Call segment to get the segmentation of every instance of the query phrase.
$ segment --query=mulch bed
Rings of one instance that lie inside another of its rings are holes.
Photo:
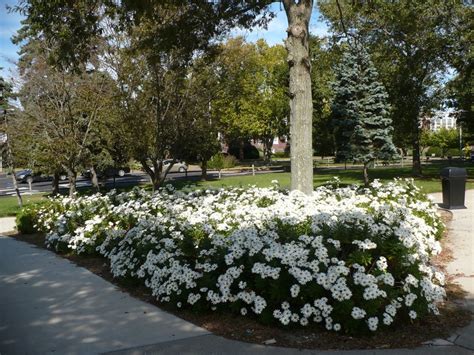
[[[447,275],[447,300],[440,306],[441,316],[431,315],[408,324],[401,324],[375,334],[355,337],[326,331],[318,326],[302,328],[285,328],[274,326],[264,325],[251,318],[232,314],[218,313],[197,314],[189,310],[178,310],[166,304],[161,304],[152,297],[150,291],[142,285],[130,285],[112,277],[107,261],[104,257],[80,256],[69,254],[60,255],[79,266],[83,267],[107,280],[132,296],[155,305],[168,312],[226,338],[248,342],[261,344],[269,340],[277,346],[305,349],[365,349],[398,348],[411,348],[419,346],[424,342],[437,338],[445,338],[454,333],[455,329],[468,325],[472,318],[472,314],[461,307],[462,300],[466,293],[454,281],[455,275]],[[445,266],[453,257],[448,238],[443,238],[443,252],[434,259],[434,264],[446,272]],[[9,234],[14,238],[44,248],[44,235],[38,234],[29,235]],[[448,222],[452,217],[449,211],[441,211],[444,222]]]

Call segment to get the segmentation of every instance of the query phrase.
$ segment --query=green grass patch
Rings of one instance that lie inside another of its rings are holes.
[[[270,173],[251,175],[245,175],[225,177],[220,180],[217,179],[205,181],[176,180],[171,182],[176,188],[182,188],[189,185],[194,185],[200,188],[243,187],[250,185],[255,185],[259,187],[266,187],[270,186],[272,180],[277,180],[282,188],[290,188],[290,173],[283,173]],[[361,168],[347,170],[330,168],[317,168],[313,178],[315,188],[322,185],[337,176],[340,179],[342,184],[357,184],[361,185],[363,182]],[[432,193],[442,191],[441,181],[439,177],[440,170],[449,164],[446,162],[435,162],[423,166],[423,176],[415,178],[416,185],[422,188],[425,193]],[[369,171],[370,179],[379,179],[383,182],[391,181],[395,178],[409,178],[412,176],[411,167],[378,167]],[[0,197],[0,217],[9,216],[15,216],[19,210],[16,196],[9,197]],[[23,196],[24,206],[42,200],[46,195],[33,195]],[[456,162],[453,166],[463,167],[467,169],[469,178],[474,179],[474,164],[468,163]],[[81,195],[93,193],[91,187],[79,190]],[[466,189],[474,189],[474,181],[467,181]],[[116,189],[122,192],[130,191],[133,186]],[[145,184],[140,186],[151,191],[151,184]],[[101,192],[107,192],[105,189]]]
[[[290,173],[270,173],[266,174],[246,175],[225,177],[220,180],[198,181],[193,183],[186,181],[173,181],[175,187],[180,188],[186,185],[193,184],[201,188],[218,188],[222,187],[255,185],[259,187],[266,187],[270,186],[272,180],[278,180],[281,187],[289,188],[290,184]],[[316,169],[313,179],[315,187],[323,185],[328,181],[336,177],[340,179],[342,184],[363,184],[362,169],[350,169],[344,170],[327,168]],[[422,188],[425,193],[430,193],[442,191],[441,181],[439,177],[439,172],[445,165],[440,163],[423,166],[423,176],[415,178],[416,185]],[[369,173],[371,179],[379,179],[383,182],[391,181],[395,178],[411,178],[412,174],[411,167],[402,168],[396,167],[381,168],[371,169]],[[474,177],[474,166],[466,164],[466,168],[470,177]],[[466,189],[474,189],[474,181],[468,181]]]
[[[0,197],[0,217],[15,216],[20,210],[18,203],[17,196],[8,196],[6,197]],[[26,206],[42,200],[46,197],[42,194],[38,194],[36,195],[32,195],[22,196],[23,200],[23,205]]]

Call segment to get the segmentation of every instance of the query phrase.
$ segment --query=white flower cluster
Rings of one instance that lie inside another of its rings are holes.
[[[410,181],[396,181],[385,185],[375,182],[371,188],[363,189],[332,186],[317,188],[311,196],[278,190],[278,186],[263,188],[177,191],[169,186],[153,194],[138,190],[127,193],[56,199],[38,212],[37,224],[47,234],[46,243],[57,250],[71,250],[77,253],[99,253],[109,259],[113,276],[140,279],[161,302],[171,302],[178,307],[227,308],[243,315],[274,319],[284,325],[321,323],[329,330],[353,329],[354,325],[376,331],[380,326],[390,326],[398,315],[414,319],[429,311],[437,313],[436,304],[444,298],[443,275],[429,265],[429,256],[440,251],[438,240],[442,227],[434,206]]]

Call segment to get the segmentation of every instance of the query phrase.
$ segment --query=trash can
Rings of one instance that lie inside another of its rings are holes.
[[[443,201],[442,207],[449,209],[461,209],[465,208],[465,188],[467,177],[467,172],[465,168],[448,167],[441,170],[440,176],[442,181]]]

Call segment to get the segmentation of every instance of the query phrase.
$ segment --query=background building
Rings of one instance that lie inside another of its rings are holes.
[[[435,111],[432,117],[428,118],[430,126],[429,127],[431,131],[437,131],[442,128],[451,129],[456,129],[457,127],[456,121],[457,120],[454,114],[454,111],[450,110],[444,111]]]

